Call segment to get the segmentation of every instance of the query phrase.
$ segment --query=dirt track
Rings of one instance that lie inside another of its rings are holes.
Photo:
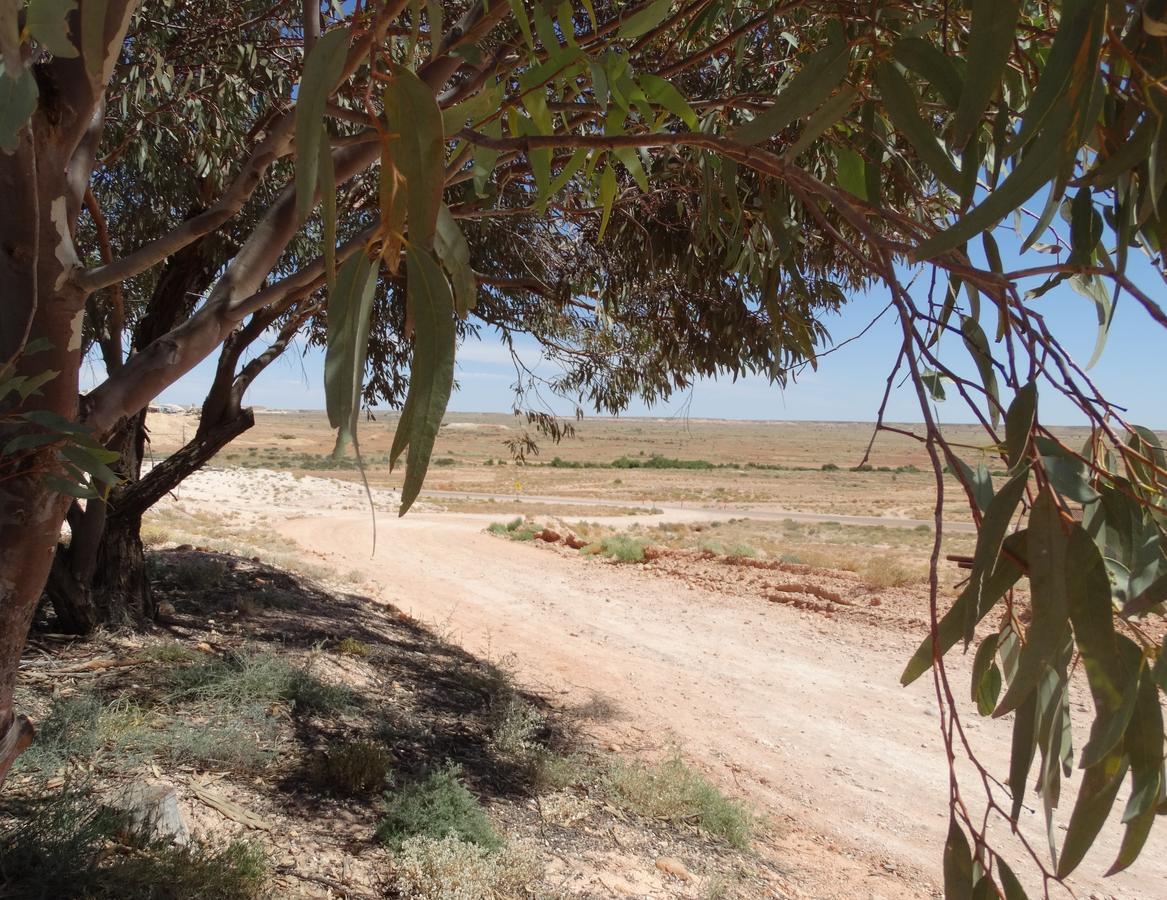
[[[889,898],[938,896],[941,850],[945,834],[947,778],[931,680],[926,677],[904,690],[897,677],[923,631],[924,600],[906,591],[871,593],[841,575],[814,573],[816,580],[854,605],[772,603],[772,580],[784,575],[697,560],[662,560],[649,566],[620,566],[549,548],[507,541],[483,533],[488,517],[417,512],[401,520],[380,515],[377,553],[371,560],[368,512],[320,509],[301,492],[292,509],[265,508],[270,526],[337,571],[363,573],[369,591],[447,633],[472,650],[499,659],[513,655],[518,676],[568,707],[601,698],[616,708],[599,739],[627,751],[654,751],[675,743],[722,781],[773,813],[776,825],[773,849],[797,896],[819,898]],[[1074,885],[1081,897],[1167,898],[1167,843],[1160,828],[1133,871],[1104,881],[1094,876],[1106,869],[1118,846],[1110,840],[1087,858]],[[981,720],[969,710],[965,727],[990,770],[1005,773],[1010,723]],[[231,491],[200,489],[197,480],[185,488],[187,500],[209,499],[220,510]],[[967,696],[965,664],[953,665],[953,692]],[[1043,847],[1039,813],[1030,811],[1030,838]],[[249,499],[251,518],[266,518]],[[975,802],[974,782],[964,787]]]

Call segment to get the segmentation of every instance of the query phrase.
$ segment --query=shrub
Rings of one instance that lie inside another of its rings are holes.
[[[821,471],[828,472],[832,472],[840,470],[837,464],[831,463],[826,463],[821,466]]]
[[[494,522],[488,526],[487,531],[492,534],[499,535],[504,535],[509,534],[510,530],[505,523]]]
[[[201,555],[192,555],[178,558],[164,570],[168,580],[181,590],[190,591],[205,591],[220,585],[227,576],[228,572],[226,564],[218,558]]]
[[[914,571],[896,559],[884,556],[877,556],[867,561],[860,570],[860,576],[867,586],[878,589],[904,586],[921,580],[921,573]]]
[[[497,898],[525,896],[525,889],[540,873],[534,854],[520,848],[510,847],[494,852],[448,836],[443,838],[415,837],[404,841],[392,863],[391,878],[398,895],[416,900],[493,900]]]
[[[87,791],[70,790],[37,800],[24,808],[12,826],[0,833],[0,896],[25,900],[54,900],[61,897],[83,897],[92,900],[251,900],[261,895],[266,868],[263,853],[252,845],[237,841],[216,850],[196,841],[184,847],[127,833],[126,816],[101,805]],[[124,852],[110,852],[110,844],[123,843]]]
[[[443,458],[438,458],[433,461],[433,465],[440,467],[447,467],[456,465],[456,459],[449,457],[441,457]]]
[[[501,841],[476,798],[460,781],[460,769],[453,765],[430,774],[425,780],[386,793],[384,799],[385,814],[375,832],[379,841],[399,850],[408,839],[419,836],[438,839],[450,837],[491,849],[501,846]]]
[[[240,704],[233,701],[219,701],[199,708],[201,723],[192,724],[182,717],[174,717],[162,730],[150,733],[147,744],[155,751],[177,762],[199,764],[225,768],[238,772],[251,773],[261,771],[277,758],[283,738],[282,724],[279,718],[268,713],[265,703]]]
[[[316,757],[314,767],[310,774],[310,779],[319,789],[332,794],[355,795],[378,791],[385,787],[393,761],[391,754],[381,746],[367,741],[359,741],[332,748]]]
[[[646,545],[643,540],[632,538],[625,535],[614,535],[609,537],[605,537],[601,542],[602,553],[622,563],[641,563],[645,561],[645,555],[644,550]]]
[[[334,649],[338,654],[359,657],[366,657],[370,655],[373,649],[371,645],[351,637],[347,637],[337,642]]]
[[[757,550],[748,544],[739,543],[730,547],[727,551],[726,555],[732,558],[742,559],[749,558],[754,558],[758,555]]]
[[[713,784],[674,755],[657,765],[616,763],[608,773],[606,781],[612,797],[630,811],[647,818],[654,818],[674,822],[692,821],[703,831],[721,838],[734,847],[744,850],[747,846],[753,817],[742,804],[727,797]]]

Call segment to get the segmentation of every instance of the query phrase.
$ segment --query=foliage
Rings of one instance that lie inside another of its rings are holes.
[[[409,838],[424,837],[439,840],[449,837],[488,849],[501,847],[501,841],[475,796],[461,783],[459,767],[449,766],[432,773],[423,780],[392,789],[384,795],[384,815],[376,830],[377,839],[399,851]]]
[[[68,789],[63,793],[40,798],[21,811],[0,834],[0,894],[21,900],[46,900],[64,896],[111,900],[251,900],[261,896],[266,872],[264,856],[255,846],[237,841],[217,849],[195,842],[182,847],[128,833],[124,817],[83,791]],[[108,852],[113,844],[118,852]]]
[[[1134,862],[1162,808],[1166,652],[1139,625],[1167,600],[1162,447],[1100,394],[1042,317],[1043,304],[1070,289],[1098,316],[1097,357],[1120,300],[1167,327],[1152,286],[1163,274],[1162,83],[1167,67],[1162,4],[1104,0],[885,0],[863,5],[814,0],[759,6],[742,0],[540,3],[394,2],[311,10],[247,3],[198,9],[159,1],[83,0],[67,25],[68,4],[9,5],[0,16],[0,181],[22,190],[11,217],[30,242],[5,252],[38,265],[0,312],[0,366],[15,360],[0,407],[6,485],[55,475],[54,492],[101,492],[103,437],[237,330],[289,316],[327,349],[326,395],[339,446],[356,441],[357,409],[371,393],[405,398],[391,461],[407,460],[402,512],[418,494],[453,382],[457,340],[482,328],[535,335],[561,370],[549,387],[602,409],[621,410],[635,394],[659,400],[704,375],[758,373],[781,384],[822,355],[828,317],[851,292],[881,284],[903,335],[887,390],[908,376],[938,483],[954,471],[980,531],[970,580],[950,605],[931,577],[931,629],[903,679],[933,672],[949,761],[963,751],[960,710],[942,660],[992,614],[999,627],[979,645],[971,695],[984,713],[1015,713],[1009,792],[974,759],[989,818],[977,815],[953,764],[947,889],[954,895],[1014,890],[1012,872],[991,846],[990,827],[1018,822],[1032,764],[1050,832],[1075,756],[1067,726],[1071,675],[1083,673],[1095,708],[1067,833],[1050,866],[1030,850],[1048,884],[1073,872],[1130,775],[1118,871]],[[122,367],[123,322],[166,273],[165,261],[205,240],[210,259],[204,300],[176,330],[153,339]],[[77,414],[72,315],[83,323],[81,347],[117,345],[107,376]],[[938,424],[938,402],[964,402],[986,433],[978,457],[948,442]],[[1050,394],[1069,401],[1094,431],[1085,448],[1060,444],[1042,419]],[[39,210],[66,219],[55,254],[37,254]],[[517,360],[519,391],[532,391],[542,380]],[[35,167],[43,135],[61,160]],[[937,496],[936,558],[943,538],[943,497]],[[558,423],[533,417],[534,425],[561,435]],[[1030,601],[1012,591],[1027,578]],[[18,520],[19,501],[0,510]]]
[[[675,822],[692,822],[704,831],[740,849],[747,849],[752,825],[752,815],[743,805],[727,797],[702,775],[686,765],[676,754],[659,763],[614,764],[605,777],[610,795],[617,803],[638,815]]]

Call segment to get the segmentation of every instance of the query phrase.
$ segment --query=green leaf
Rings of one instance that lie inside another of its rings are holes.
[[[998,858],[997,863],[998,876],[1005,896],[1005,900],[1028,900],[1027,895],[1016,876],[1004,861]]]
[[[938,402],[942,402],[946,399],[946,395],[944,387],[944,377],[938,372],[931,370],[927,370],[921,374],[921,380],[929,392],[932,399]]]
[[[618,34],[619,39],[633,39],[638,38],[655,28],[663,21],[669,12],[672,4],[672,0],[657,0],[631,16],[621,24]]]
[[[900,63],[928,80],[950,106],[956,107],[960,99],[962,88],[962,79],[951,59],[944,51],[920,37],[909,37],[901,40],[893,47],[893,56]]]
[[[863,200],[867,200],[864,160],[857,152],[848,148],[835,148],[836,164],[836,180],[839,187]]]
[[[1027,531],[1028,557],[1031,591],[1032,620],[1026,634],[1026,641],[1019,654],[1017,670],[994,716],[999,717],[1015,709],[1034,690],[1047,667],[1052,665],[1065,643],[1069,627],[1067,600],[1069,572],[1067,562],[1069,544],[1056,502],[1048,489],[1043,487],[1032,507]]]
[[[522,0],[509,0],[510,7],[528,48],[534,49],[534,40],[529,21]]]
[[[355,437],[366,358],[369,323],[372,312],[372,301],[376,285],[376,264],[368,259],[363,252],[356,252],[346,260],[337,276],[335,289],[330,291],[327,302],[327,344],[324,372],[326,406],[330,427],[339,430],[334,455],[339,458]]]
[[[1103,236],[1103,222],[1094,205],[1093,195],[1089,186],[1083,186],[1078,191],[1071,205],[1071,246],[1072,250],[1070,262],[1074,265],[1087,266],[1092,265],[1097,247]]]
[[[439,208],[435,238],[435,250],[439,259],[451,277],[456,311],[459,318],[464,319],[476,305],[477,283],[471,264],[469,247],[461,229],[447,206],[443,203]]]
[[[1009,785],[1012,796],[1010,817],[1013,822],[1017,822],[1024,803],[1027,786],[1028,775],[1037,747],[1037,693],[1031,693],[1015,710],[1011,742]]]
[[[1095,365],[1104,350],[1113,314],[1113,309],[1111,296],[1101,278],[1087,275],[1074,275],[1069,278],[1069,284],[1075,292],[1093,301],[1097,313],[1098,329],[1094,349],[1086,367],[1088,369]]]
[[[886,110],[895,128],[911,145],[919,157],[933,172],[941,182],[958,193],[961,189],[961,177],[948,153],[938,141],[932,126],[921,116],[919,99],[912,88],[893,64],[883,63],[876,69],[876,81]]]
[[[92,452],[85,446],[75,443],[66,443],[60,448],[60,452],[63,457],[96,480],[108,486],[116,485],[121,481],[120,477],[107,466],[108,456],[104,458]]]
[[[1058,878],[1064,878],[1074,871],[1094,842],[1107,819],[1129,765],[1128,758],[1120,752],[1115,752],[1096,765],[1086,770],[1080,790],[1067,828],[1067,832],[1056,871]]]
[[[798,139],[782,155],[783,161],[793,161],[806,150],[824,133],[843,119],[850,110],[858,94],[856,90],[846,84],[842,89],[819,108],[804,126]],[[871,199],[869,188],[866,196]]]
[[[639,83],[647,99],[654,104],[662,107],[680,119],[691,130],[695,131],[699,128],[697,116],[685,99],[672,83],[661,77],[648,73],[639,74]]]
[[[1005,422],[1007,459],[1011,468],[1016,468],[1025,461],[1030,437],[1035,421],[1037,396],[1035,383],[1031,381],[1019,389],[1006,414]]]
[[[1013,475],[993,497],[986,508],[977,537],[973,566],[965,592],[969,594],[971,602],[967,608],[964,635],[966,646],[973,639],[975,626],[988,612],[1005,591],[997,593],[998,585],[993,578],[1003,559],[1002,552],[1005,546],[1005,537],[1013,521],[1028,481],[1028,470],[1022,470]]]
[[[43,47],[55,56],[61,58],[76,58],[80,53],[69,37],[68,15],[77,7],[75,0],[30,0],[26,14],[25,25],[33,38]]]
[[[733,131],[730,136],[734,140],[748,144],[756,144],[776,135],[796,120],[815,111],[822,105],[848,74],[850,48],[840,32],[834,32],[825,47],[803,58],[800,70],[777,96],[771,106],[748,123]]]
[[[337,209],[335,172],[331,152],[319,153],[319,170],[318,177],[322,199],[321,210],[326,281],[330,290],[335,287],[336,277]],[[329,147],[329,134],[326,124],[321,122],[321,146]]]
[[[996,603],[1022,576],[1022,570],[1009,556],[1002,554],[998,560],[992,574],[984,583],[979,592],[983,605],[977,606],[978,591],[970,585],[965,587],[952,606],[939,621],[936,639],[941,657],[966,634],[968,620],[972,617],[974,625],[982,619]],[[907,686],[931,668],[933,657],[933,639],[931,634],[922,641],[901,676],[901,684]],[[1021,558],[1025,557],[1025,537],[1022,531],[1004,541],[1004,547]]]
[[[972,0],[972,24],[968,50],[966,77],[953,124],[953,139],[957,148],[964,148],[980,122],[990,102],[998,90],[1017,36],[1017,26],[1021,8],[1020,0]]]
[[[549,195],[554,196],[582,169],[588,158],[590,151],[586,148],[578,148],[552,181],[549,190]]]
[[[327,32],[318,40],[306,60],[297,92],[295,115],[295,178],[297,201],[297,215],[300,222],[306,220],[316,202],[315,197],[320,166],[318,158],[321,152],[330,153],[328,145],[322,143],[322,127],[327,102],[341,80],[349,43],[348,29],[338,28]]]
[[[1140,671],[1137,706],[1126,736],[1126,746],[1131,760],[1132,790],[1123,818],[1126,827],[1119,853],[1107,876],[1129,867],[1139,855],[1153,826],[1164,785],[1164,729],[1162,708],[1159,703],[1155,684],[1150,667],[1143,665]]]
[[[485,197],[487,184],[500,156],[498,151],[475,145],[474,149],[473,166],[475,194],[479,197]],[[495,119],[488,122],[480,129],[482,133],[488,136],[498,138],[502,136],[502,124],[501,119]]]
[[[394,78],[383,94],[387,128],[397,137],[392,143],[395,163],[406,181],[408,234],[411,244],[428,250],[432,249],[445,178],[444,136],[441,111],[431,90],[411,70],[395,65],[390,68]]]
[[[971,698],[977,704],[982,716],[990,715],[995,706],[1001,685],[1001,673],[995,662],[995,657],[999,635],[993,634],[985,638],[978,649],[973,663]]]
[[[948,836],[944,847],[943,860],[945,895],[946,900],[972,900],[973,884],[973,862],[971,849],[966,836],[954,817],[950,819]]]
[[[39,94],[35,78],[29,70],[21,68],[14,79],[6,70],[0,73],[0,151],[11,153],[15,151],[19,143],[19,134],[36,109]]]
[[[598,236],[598,240],[602,240],[608,224],[617,190],[617,182],[614,170],[610,162],[600,175],[599,196],[602,212]]]
[[[449,285],[437,264],[428,252],[411,245],[407,250],[407,283],[415,325],[414,352],[406,403],[391,452],[391,460],[395,461],[404,445],[408,445],[407,468],[401,496],[400,515],[405,514],[419,495],[427,471],[432,451],[453,386],[456,336],[453,297]]]
[[[1000,418],[1000,401],[998,384],[993,366],[993,358],[986,335],[978,322],[971,316],[963,318],[961,326],[963,341],[977,368],[987,395],[987,404],[992,424],[997,428]]]
[[[650,189],[646,173],[635,149],[630,147],[615,148],[611,151],[627,169],[642,192],[647,193]]]
[[[1120,644],[1114,626],[1110,582],[1104,561],[1096,543],[1084,529],[1075,525],[1069,534],[1067,557],[1067,605],[1076,643],[1086,672],[1095,707],[1095,716],[1088,741],[1083,750],[1081,764],[1084,769],[1098,764],[1119,745],[1134,709],[1137,692],[1137,676],[1140,657],[1137,649],[1126,643]]]

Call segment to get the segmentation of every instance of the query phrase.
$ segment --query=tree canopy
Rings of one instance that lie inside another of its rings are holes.
[[[404,398],[392,459],[406,462],[403,514],[417,496],[453,385],[458,335],[483,326],[534,334],[566,362],[558,388],[615,411],[637,393],[658,399],[702,374],[758,372],[780,382],[823,350],[826,317],[860,289],[885,290],[903,335],[887,390],[905,376],[917,394],[922,426],[907,431],[928,448],[937,481],[930,632],[906,668],[904,683],[932,671],[949,755],[973,758],[975,791],[952,769],[945,883],[950,896],[1024,896],[989,834],[993,823],[1017,823],[1033,767],[1050,834],[1050,856],[1021,840],[1046,889],[1072,872],[1105,824],[1122,782],[1131,783],[1116,871],[1134,862],[1165,802],[1162,693],[1167,691],[1167,652],[1139,625],[1167,600],[1163,488],[1167,459],[1155,433],[1125,420],[1119,398],[1103,398],[1045,321],[1042,300],[1066,283],[1097,309],[1100,351],[1120,300],[1167,326],[1150,281],[1163,277],[1163,78],[1167,71],[1167,14],[1158,0],[925,0],[742,2],[735,0],[380,2],[186,5],[175,0],[8,0],[0,5],[0,182],[14,211],[0,230],[0,413],[5,431],[1,525],[25,541],[54,539],[71,493],[100,498],[116,479],[102,442],[123,421],[249,323],[297,320],[325,345],[328,412],[340,446],[357,442],[361,400]],[[971,695],[982,715],[1014,715],[1008,790],[972,756],[943,657],[988,618],[999,628],[977,646]],[[0,563],[0,725],[13,722],[11,682],[45,567],[18,541]],[[130,348],[125,333],[175,259],[197,247],[206,256],[193,304],[173,327]],[[979,533],[969,578],[954,601],[939,586],[947,472],[957,481]],[[1041,397],[1069,397],[1093,432],[1086,447],[1066,447],[1043,423]],[[943,435],[937,402],[964,402],[986,431],[983,447],[954,447]],[[1091,736],[1076,758],[1069,727],[1069,683],[1083,671],[1095,705]],[[77,403],[80,355],[94,341],[111,360],[106,380]],[[1052,815],[1076,762],[1082,771],[1065,838],[1058,847]]]

